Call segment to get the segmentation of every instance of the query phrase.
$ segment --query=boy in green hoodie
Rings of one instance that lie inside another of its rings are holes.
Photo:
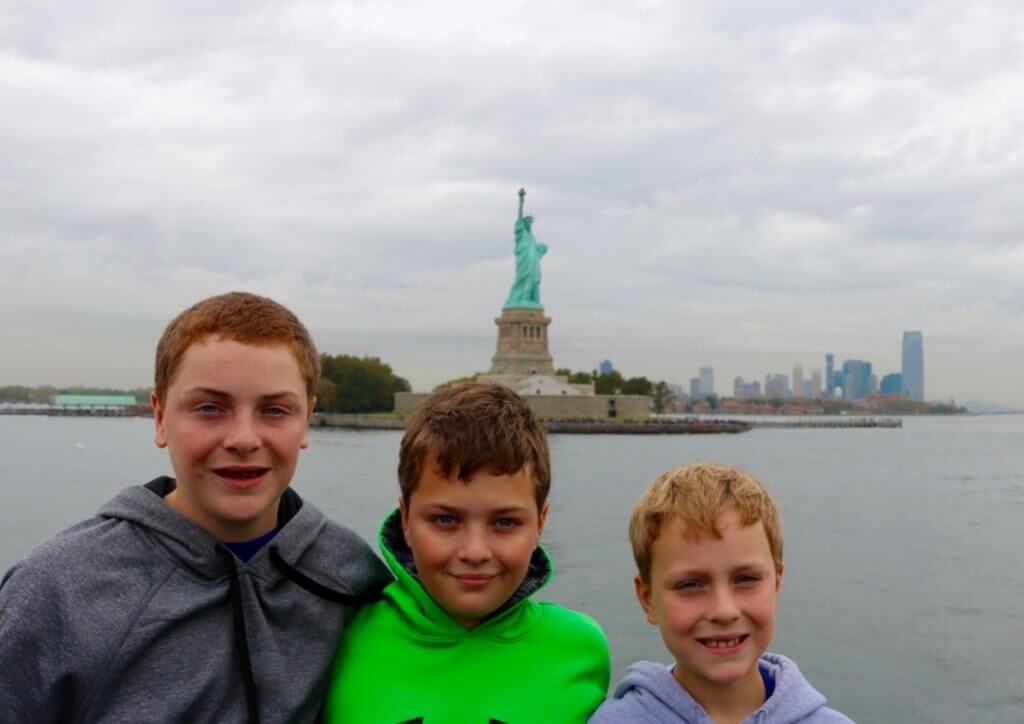
[[[382,601],[363,608],[346,630],[337,657],[325,713],[328,721],[361,724],[407,722],[450,724],[490,722],[583,722],[602,701],[611,675],[607,642],[598,624],[583,614],[529,598],[552,577],[552,563],[539,543],[548,511],[550,460],[544,432],[523,400],[510,389],[490,384],[469,384],[434,392],[412,415],[401,443],[399,468],[400,506],[385,519],[379,535],[380,549],[397,580],[385,588]]]

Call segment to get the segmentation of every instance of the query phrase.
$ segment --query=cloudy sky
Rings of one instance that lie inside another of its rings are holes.
[[[519,185],[526,185],[537,238],[548,245],[542,290],[556,365],[586,370],[608,357],[623,373],[685,383],[702,364],[714,366],[718,391],[730,391],[732,378],[823,366],[823,355],[870,360],[879,374],[899,370],[902,331],[923,330],[928,398],[980,399],[1024,406],[1024,7],[1018,2],[765,2],[259,2],[33,2],[5,3],[0,36],[0,384],[141,386],[151,382],[152,351],[165,323],[182,308],[207,295],[240,288],[271,295],[304,319],[324,352],[381,356],[418,389],[488,368],[495,341],[495,322],[513,276],[512,231]]]

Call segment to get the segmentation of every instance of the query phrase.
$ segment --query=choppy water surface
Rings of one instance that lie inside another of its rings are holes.
[[[907,419],[900,430],[760,430],[728,436],[552,436],[554,483],[545,542],[556,564],[556,578],[541,596],[586,611],[603,623],[611,644],[616,678],[636,658],[667,659],[656,630],[644,621],[632,593],[633,566],[625,533],[630,508],[644,486],[663,469],[702,458],[740,466],[762,478],[779,499],[785,530],[786,571],[773,649],[792,657],[835,707],[862,722],[1024,722],[1024,479],[1019,452],[1024,448],[1024,416]],[[91,513],[123,486],[171,472],[165,453],[152,444],[152,421],[136,419],[71,419],[0,416],[0,570],[60,529]],[[317,431],[301,461],[294,487],[336,519],[372,539],[380,519],[395,504],[398,432]]]

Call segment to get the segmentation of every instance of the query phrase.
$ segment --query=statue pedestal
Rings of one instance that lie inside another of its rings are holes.
[[[553,359],[548,350],[548,338],[547,329],[552,320],[544,315],[542,308],[527,308],[512,307],[503,309],[502,314],[495,322],[498,328],[497,347],[488,376],[506,376],[519,378],[531,375],[554,375]]]

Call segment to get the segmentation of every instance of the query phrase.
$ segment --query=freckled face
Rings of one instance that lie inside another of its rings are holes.
[[[767,536],[761,521],[743,527],[736,512],[729,509],[717,520],[722,539],[701,534],[696,540],[686,538],[684,526],[679,519],[673,519],[661,530],[652,550],[651,582],[648,587],[638,575],[636,581],[637,595],[650,623],[658,626],[665,644],[676,659],[675,676],[694,696],[732,686],[761,686],[756,661],[767,648],[773,634],[778,591],[781,585],[781,572],[776,572]]]
[[[214,336],[199,341],[186,350],[167,390],[163,405],[153,396],[157,446],[168,449],[177,480],[176,489],[166,497],[167,503],[222,541],[250,541],[275,527],[279,500],[295,473],[299,451],[308,445],[307,433],[310,412],[304,381],[292,350],[286,345],[253,346]]]
[[[511,474],[498,474],[485,470],[477,470],[467,482],[441,477],[431,459],[426,465],[407,505],[400,504],[404,537],[413,554],[417,572],[427,592],[449,614],[468,629],[508,601],[525,577],[531,556],[539,544],[547,512],[547,503],[538,512],[535,496],[535,487],[526,468]]]

